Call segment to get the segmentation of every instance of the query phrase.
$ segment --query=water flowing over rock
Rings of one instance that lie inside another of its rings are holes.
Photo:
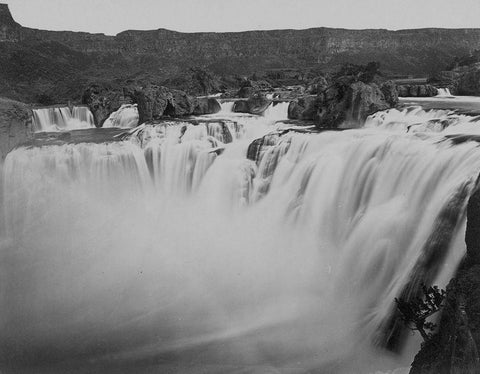
[[[0,357],[9,357],[10,365],[63,362],[71,357],[94,358],[100,346],[103,367],[133,358],[137,363],[156,356],[193,365],[236,359],[240,366],[248,364],[294,367],[303,372],[334,367],[340,372],[365,366],[365,371],[380,358],[389,365],[405,365],[412,359],[408,354],[394,358],[374,347],[394,316],[394,299],[422,278],[444,287],[465,253],[462,247],[465,205],[480,165],[480,154],[476,141],[454,142],[445,136],[448,128],[420,135],[394,129],[372,128],[316,133],[297,133],[275,119],[286,116],[287,103],[272,105],[260,116],[227,112],[232,103],[222,103],[223,120],[218,114],[192,119],[159,119],[157,124],[144,124],[132,129],[93,129],[72,131],[70,141],[36,143],[13,150],[6,158],[4,168],[5,247],[0,253],[0,282],[10,285],[3,295],[10,306],[1,313]],[[71,141],[83,131],[115,134],[115,141]],[[397,342],[411,352],[418,344],[408,336]],[[426,119],[417,111],[417,122]],[[268,346],[265,355],[259,348]]]
[[[50,107],[33,109],[33,124],[35,131],[61,131],[95,127],[94,118],[91,112],[88,108],[83,106],[63,107]]]
[[[103,123],[103,128],[113,127],[126,128],[132,128],[137,126],[139,121],[139,115],[138,110],[136,104],[123,104],[118,110],[110,114],[109,118]]]
[[[439,326],[439,331],[431,340],[425,343],[412,364],[411,374],[431,374],[436,373],[443,374],[458,373],[475,374],[480,370],[480,358],[479,354],[480,334],[479,322],[480,308],[480,228],[480,189],[477,181],[475,191],[470,198],[468,204],[466,234],[465,239],[467,247],[466,255],[455,278],[451,280],[447,288],[447,296]]]

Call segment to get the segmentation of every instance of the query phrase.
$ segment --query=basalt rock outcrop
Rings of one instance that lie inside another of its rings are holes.
[[[242,98],[249,98],[257,94],[261,94],[265,92],[269,92],[272,91],[272,87],[267,81],[261,80],[251,81],[253,80],[245,80],[241,82],[239,89],[236,96]]]
[[[454,90],[457,95],[473,95],[475,96],[480,95],[480,63],[475,63],[475,64],[456,70],[456,72],[458,75],[455,85]]]
[[[110,114],[120,108],[121,104],[130,104],[134,102],[133,93],[133,88],[123,88],[107,83],[92,84],[84,90],[82,97],[82,103],[88,106],[94,117],[95,124],[97,127],[101,127]]]
[[[221,106],[219,102],[214,98],[204,97],[199,97],[201,98],[196,98],[194,102],[194,109],[192,114],[195,115],[213,114],[217,113],[221,110]]]
[[[149,85],[141,86],[136,83],[121,85],[117,85],[102,82],[100,83],[92,84],[85,89],[82,98],[82,103],[88,106],[94,117],[96,126],[101,127],[110,114],[120,108],[121,104],[137,104],[139,115],[139,123],[155,120],[165,117],[182,117],[192,115],[214,114],[220,111],[221,107],[215,98],[202,97],[198,98],[189,95],[183,91],[172,89],[163,86],[153,85]]]
[[[315,120],[318,128],[356,127],[362,125],[368,116],[378,111],[384,110],[394,106],[398,103],[398,95],[395,87],[392,82],[386,82],[380,85],[372,82],[368,83],[357,81],[352,82],[344,77],[335,81],[335,83],[316,96],[304,97],[291,102],[289,106],[288,114],[290,119]]]
[[[288,107],[288,119],[311,120],[317,120],[318,118],[317,109],[318,111],[319,104],[317,96],[304,96],[292,101],[291,101]]]
[[[32,114],[31,108],[26,104],[4,98],[0,98],[0,160],[2,163],[8,152],[16,146],[29,140],[33,137]]]
[[[213,98],[196,98],[188,95],[183,91],[171,89],[162,86],[150,85],[145,87],[135,89],[133,93],[133,101],[138,104],[139,118],[139,123],[155,120],[165,117],[179,117],[193,115],[212,114],[218,112],[221,107],[217,100]]]
[[[448,70],[441,71],[436,73],[429,78],[429,82],[441,87],[449,88],[452,94],[459,95],[465,95],[480,96],[480,51],[476,51],[475,53],[457,58],[455,60]]]
[[[233,112],[242,113],[247,113],[259,115],[263,113],[268,107],[272,101],[266,98],[266,96],[262,94],[255,94],[247,100],[239,100],[234,102],[233,108]]]
[[[438,89],[430,84],[424,85],[398,85],[397,88],[399,97],[430,97],[438,95]]]
[[[478,180],[475,189],[469,200],[467,210],[467,225],[465,239],[467,249],[465,257],[454,279],[452,279],[447,287],[447,297],[439,325],[438,331],[429,341],[425,342],[412,363],[411,374],[449,374],[453,373],[472,374],[480,372],[480,358],[479,354],[480,340],[480,190]]]
[[[329,83],[326,77],[322,76],[317,76],[319,77],[315,77],[308,85],[307,88],[307,92],[310,94],[318,94],[322,92],[329,87]]]
[[[183,72],[162,82],[163,86],[169,87],[185,91],[187,94],[195,96],[204,96],[218,93],[226,88],[221,80],[221,79],[211,72],[207,70],[194,67],[196,68],[190,68]]]

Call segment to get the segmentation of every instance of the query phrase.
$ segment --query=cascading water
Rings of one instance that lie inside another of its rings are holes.
[[[453,97],[453,96],[450,91],[449,88],[439,88],[438,87],[437,92],[438,90],[437,97]]]
[[[366,119],[365,127],[400,132],[441,132],[445,134],[480,134],[480,127],[478,123],[480,120],[480,116],[471,116],[463,114],[459,114],[454,111],[445,109],[438,109],[424,110],[419,105],[402,109],[390,109],[382,112],[378,112]]]
[[[74,106],[72,110],[68,107],[54,107],[34,109],[33,112],[33,120],[35,131],[39,132],[50,131],[60,131],[95,127],[93,115],[87,107],[79,106]]]
[[[454,272],[464,252],[463,235],[465,205],[480,168],[480,149],[475,141],[454,142],[447,137],[455,129],[465,131],[477,125],[472,117],[468,127],[459,127],[467,119],[448,112],[427,112],[416,109],[378,113],[367,121],[368,128],[338,132],[266,134],[283,125],[275,122],[286,118],[286,106],[272,107],[263,117],[228,113],[226,102],[220,114],[196,118],[197,123],[173,121],[133,128],[121,141],[105,144],[81,143],[16,149],[7,156],[3,170],[5,227],[0,252],[1,305],[9,305],[2,312],[0,350],[12,369],[36,362],[38,372],[51,370],[51,362],[63,362],[57,371],[100,369],[130,362],[136,373],[151,364],[160,371],[266,372],[271,371],[305,372],[312,369],[335,373],[366,373],[408,365],[419,345],[417,337],[407,339],[403,349],[396,355],[382,349],[393,334],[394,298],[413,288],[412,279],[420,279],[444,287]],[[419,130],[438,118],[449,123],[435,132],[406,130],[416,123]],[[425,268],[425,255],[442,251],[434,268]],[[431,237],[440,227],[443,233],[441,246],[429,245]],[[261,138],[254,153],[248,146],[255,138]]]
[[[136,104],[123,104],[118,110],[112,113],[109,117],[104,123],[102,127],[106,128],[108,127],[131,128],[138,126],[139,116],[137,106]]]

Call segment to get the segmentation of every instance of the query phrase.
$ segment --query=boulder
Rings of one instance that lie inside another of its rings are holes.
[[[149,85],[148,86],[135,89],[133,93],[133,100],[138,104],[139,118],[139,123],[155,120],[165,116],[178,117],[190,115],[194,113],[195,106],[195,99],[182,91],[169,89],[163,86]]]
[[[398,104],[399,100],[399,92],[397,91],[395,83],[392,81],[385,81],[380,87],[381,90],[384,96],[386,102],[392,107],[396,106]]]
[[[241,100],[235,101],[233,108],[233,112],[247,113],[261,115],[268,107],[272,101],[268,99],[262,94],[257,94],[246,100]]]
[[[383,91],[376,83],[365,83],[360,81],[352,83],[344,79],[338,79],[334,84],[318,95],[317,99],[315,102],[317,127],[322,128],[336,128],[340,126],[355,127],[361,126],[365,121],[368,116],[378,111],[387,109],[395,105],[396,101],[396,89],[390,84],[383,87]],[[387,99],[384,93],[384,91],[387,95]]]
[[[204,96],[217,93],[222,90],[222,84],[219,78],[211,72],[200,68],[189,68],[176,76],[162,82],[162,86],[170,87],[184,91],[190,95],[199,96]]]
[[[2,163],[8,152],[18,145],[32,139],[33,137],[32,112],[29,106],[20,102],[4,98],[0,98],[0,156]]]
[[[196,115],[213,114],[217,113],[221,110],[221,106],[219,102],[214,98],[208,98],[202,97],[204,98],[198,98],[195,100],[195,104],[193,114]]]
[[[132,104],[133,102],[131,95],[132,94],[131,89],[118,87],[108,83],[94,83],[86,88],[82,96],[82,103],[88,106],[94,117],[95,124],[97,127],[101,127],[110,114],[120,108],[122,104]]]
[[[263,92],[270,92],[273,90],[271,85],[267,81],[261,80],[245,80],[241,82],[241,86],[237,93],[236,97],[243,98],[249,98],[256,95],[260,94]]]
[[[347,125],[355,127],[364,123],[367,117],[375,112],[387,109],[392,106],[386,101],[381,89],[374,83],[368,84],[361,82],[357,82],[352,84],[347,91],[346,100],[346,116],[345,120]]]
[[[317,119],[317,96],[304,96],[306,97],[301,97],[295,100],[291,101],[288,107],[288,118],[290,119],[309,120],[313,120]]]

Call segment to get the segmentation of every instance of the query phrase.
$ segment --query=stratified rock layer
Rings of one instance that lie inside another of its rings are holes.
[[[425,75],[433,71],[443,70],[456,57],[480,49],[480,29],[426,29],[393,31],[385,30],[354,30],[319,28],[304,30],[287,30],[255,31],[232,33],[182,33],[162,29],[147,31],[126,31],[113,36],[80,32],[63,32],[39,30],[23,27],[14,21],[6,5],[0,3],[0,95],[11,97],[22,101],[49,103],[80,99],[76,94],[92,77],[96,80],[101,78],[113,80],[119,77],[134,79],[143,74],[153,82],[176,87],[194,94],[206,94],[221,87],[214,76],[243,76],[264,71],[275,72],[284,69],[319,69],[332,70],[347,62],[361,64],[371,61],[379,61],[384,71],[391,73]],[[313,84],[308,90],[313,94],[324,88],[322,81]],[[190,69],[200,66],[213,74]],[[182,79],[181,73],[190,72]]]
[[[0,98],[0,159],[3,161],[7,153],[16,146],[29,140],[33,137],[33,128],[31,120],[32,112],[29,106],[20,102],[15,101],[3,98]]]

